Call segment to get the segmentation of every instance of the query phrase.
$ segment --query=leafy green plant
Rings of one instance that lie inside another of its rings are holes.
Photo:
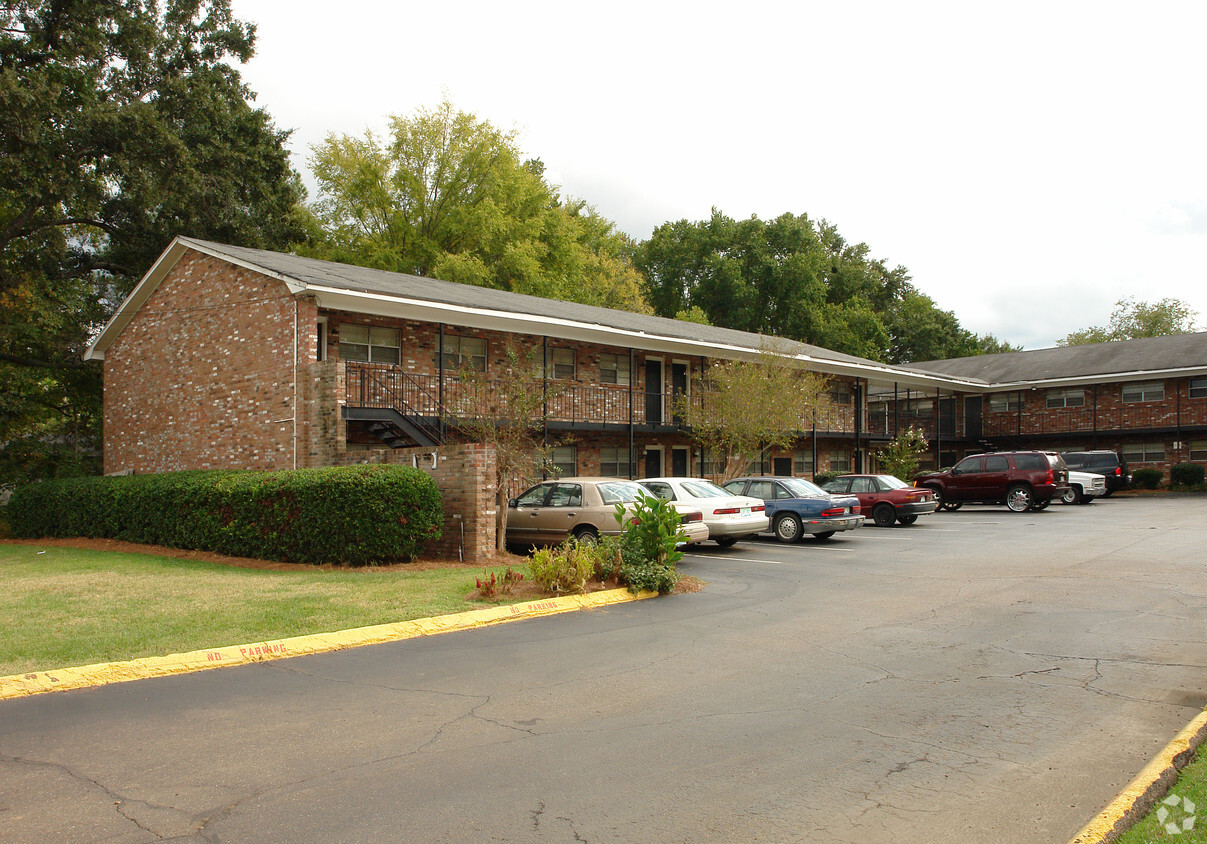
[[[911,427],[901,432],[886,446],[878,452],[879,461],[884,471],[907,483],[911,483],[918,469],[920,456],[928,449],[927,438],[921,430]]]
[[[558,546],[544,547],[533,552],[528,561],[528,567],[534,581],[543,591],[556,595],[563,594],[576,594],[584,592],[588,581],[595,575],[600,551],[594,543],[584,543],[572,537]]]
[[[837,471],[823,471],[814,473],[813,482],[818,485],[823,484],[838,477],[844,473]]]
[[[1171,487],[1177,489],[1194,489],[1203,486],[1207,472],[1202,464],[1182,463],[1171,466],[1170,473]]]
[[[681,529],[681,516],[669,502],[655,496],[640,496],[633,506],[633,515],[628,517],[624,504],[616,505],[616,518],[621,524],[621,578],[626,581],[633,592],[649,589],[664,594],[671,591],[677,582],[676,563],[684,556],[677,546],[687,538]]]
[[[1157,490],[1164,475],[1164,471],[1154,468],[1142,468],[1136,470],[1132,473],[1133,483],[1135,487],[1140,489]]]

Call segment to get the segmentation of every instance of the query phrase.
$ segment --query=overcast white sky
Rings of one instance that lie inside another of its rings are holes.
[[[915,285],[970,328],[1031,349],[1046,347],[1073,330],[1106,323],[1119,297],[1182,299],[1207,320],[1207,2],[1188,2],[858,2],[567,2],[426,0],[232,0],[236,17],[258,25],[257,56],[242,70],[245,80],[281,128],[293,129],[294,164],[311,185],[307,157],[326,134],[386,133],[388,116],[437,105],[446,92],[455,106],[518,133],[525,155],[543,159],[550,181],[589,203],[639,241],[668,219],[705,220],[714,206],[734,218],[800,213],[832,221],[849,241],[868,243],[874,256],[909,269]]]

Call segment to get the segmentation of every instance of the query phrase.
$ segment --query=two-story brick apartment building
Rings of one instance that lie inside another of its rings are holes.
[[[713,474],[711,460],[674,419],[671,398],[682,393],[705,401],[701,378],[712,361],[756,358],[768,349],[768,338],[749,333],[179,237],[170,245],[94,341],[87,356],[104,360],[104,471],[155,472],[194,468],[291,468],[388,459],[396,447],[456,441],[449,419],[464,397],[460,376],[466,367],[485,374],[502,371],[509,342],[535,351],[545,378],[557,386],[542,415],[542,438],[556,446],[554,459],[562,473],[640,477],[664,474]],[[1207,459],[1207,334],[997,355],[894,367],[800,343],[774,340],[773,350],[788,362],[830,379],[832,408],[819,420],[805,420],[794,448],[766,455],[758,471],[810,476],[819,470],[874,468],[874,449],[908,425],[921,426],[932,440],[932,464],[991,447],[1117,448],[1138,466]]]
[[[546,379],[557,383],[542,419],[542,437],[555,446],[554,459],[562,473],[631,476],[711,473],[710,460],[674,419],[672,397],[700,391],[701,377],[712,360],[755,359],[768,348],[768,338],[749,333],[264,251],[180,238],[172,243],[97,337],[87,356],[104,360],[104,465],[106,473],[168,471],[193,468],[291,468],[387,459],[392,446],[431,446],[457,438],[448,421],[464,397],[460,376],[466,366],[489,377],[503,368],[509,341],[536,352]],[[804,344],[775,341],[775,352],[793,364],[830,378],[831,409],[820,419],[802,422],[802,437],[792,450],[766,455],[765,471],[810,475],[815,469],[852,469],[864,464],[873,441],[864,420],[868,389],[936,390],[977,386],[957,377],[902,369]]]

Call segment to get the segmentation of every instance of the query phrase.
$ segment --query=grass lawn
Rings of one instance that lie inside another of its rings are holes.
[[[467,611],[485,604],[467,601],[484,569],[463,567],[416,570],[399,565],[380,569],[314,569],[262,570],[158,555],[0,543],[0,676],[263,641]],[[502,596],[501,604],[531,599],[523,596]]]
[[[1201,745],[1194,759],[1179,774],[1178,779],[1165,798],[1168,802],[1159,802],[1148,816],[1134,826],[1119,839],[1120,844],[1155,844],[1160,841],[1169,844],[1201,844],[1207,841],[1207,757]],[[1192,819],[1192,829],[1185,829],[1186,822]],[[1158,816],[1161,808],[1165,809],[1163,820]],[[1192,812],[1187,811],[1187,799],[1193,808]]]

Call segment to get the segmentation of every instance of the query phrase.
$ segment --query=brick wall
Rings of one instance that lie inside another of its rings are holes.
[[[104,471],[154,472],[233,467],[268,470],[294,467],[295,461],[294,417],[295,391],[305,387],[295,379],[295,344],[300,361],[313,360],[313,336],[297,327],[314,323],[314,302],[295,299],[282,282],[190,250],[168,274],[104,356]]]

